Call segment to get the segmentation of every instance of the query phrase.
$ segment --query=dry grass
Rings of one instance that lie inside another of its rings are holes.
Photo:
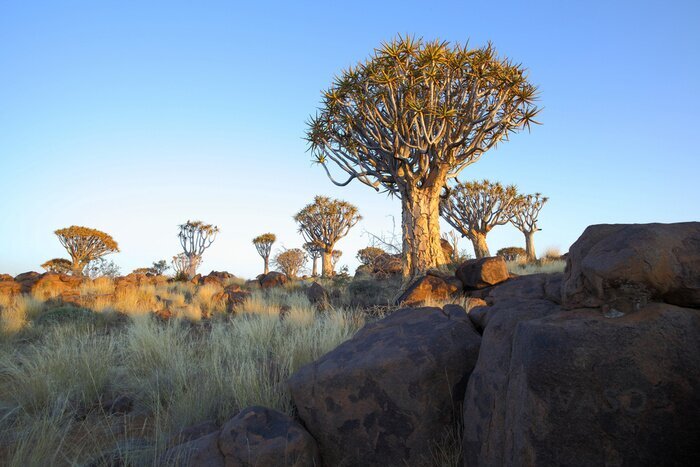
[[[44,303],[32,297],[1,298],[3,339],[0,348],[0,464],[14,466],[37,465],[72,465],[92,462],[101,458],[104,464],[115,455],[131,465],[152,465],[165,448],[165,441],[186,426],[212,419],[223,422],[248,405],[263,405],[292,414],[291,399],[285,383],[289,375],[302,365],[312,361],[352,336],[364,323],[364,315],[351,310],[340,309],[319,313],[299,290],[255,291],[238,315],[224,315],[214,299],[220,287],[174,284],[119,291],[112,301],[104,296],[108,284],[91,284],[83,290],[99,308],[92,311],[71,305],[48,309]],[[106,414],[101,402],[124,394],[132,399],[135,406],[129,415]],[[151,312],[162,307],[165,300],[184,319],[158,320]],[[204,312],[214,316],[204,324],[196,324]],[[120,320],[105,321],[107,316],[122,316]],[[280,308],[287,310],[281,320]]]

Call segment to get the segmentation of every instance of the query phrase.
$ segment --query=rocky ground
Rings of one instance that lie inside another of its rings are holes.
[[[452,274],[434,270],[410,284],[398,301],[404,307],[366,325],[339,346],[291,372],[285,382],[294,409],[288,413],[260,406],[244,408],[227,419],[191,426],[174,437],[155,462],[165,465],[222,465],[369,466],[436,465],[434,451],[450,437],[459,439],[458,462],[466,466],[541,465],[694,465],[700,462],[700,254],[700,223],[605,225],[590,226],[570,248],[565,273],[512,276],[501,258],[466,261]],[[28,291],[42,281],[62,282],[69,291],[71,279],[44,276],[40,279],[18,277],[0,283],[5,290]],[[231,312],[245,300],[246,286],[220,284],[222,308]],[[304,289],[308,300],[321,310],[333,301],[333,291],[317,284]],[[274,273],[257,279],[257,287],[279,287],[286,279]],[[420,306],[442,300],[443,306]],[[468,303],[468,309],[447,302]],[[70,291],[61,297],[70,300]]]

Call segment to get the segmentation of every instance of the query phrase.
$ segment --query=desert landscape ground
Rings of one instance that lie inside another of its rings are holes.
[[[686,1],[672,8],[642,3],[631,8],[594,1],[584,10],[573,4],[500,5],[498,15],[489,6],[450,2],[427,9],[396,2],[328,7],[326,15],[306,4],[230,4],[215,1],[208,6],[178,3],[41,5],[9,2],[0,7],[0,71],[0,116],[0,204],[0,466],[390,467],[607,466],[700,466],[700,238],[695,147],[679,134],[692,134],[698,79],[698,6]],[[465,18],[471,19],[478,42],[464,33]],[[415,33],[395,33],[398,27],[415,28]]]

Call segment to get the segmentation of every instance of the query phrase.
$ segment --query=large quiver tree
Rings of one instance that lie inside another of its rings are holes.
[[[265,233],[254,238],[252,241],[259,255],[263,258],[264,262],[264,274],[267,274],[269,271],[269,260],[271,252],[272,246],[276,240],[276,235],[272,233]]]
[[[306,241],[319,246],[322,250],[322,276],[331,276],[333,272],[332,254],[335,244],[342,238],[346,236],[349,231],[361,218],[356,207],[347,202],[322,196],[316,196],[313,203],[306,206],[293,217],[299,225],[299,231]]]
[[[104,232],[98,230],[80,226],[70,226],[70,227],[57,230],[54,232],[57,236],[60,242],[68,252],[72,262],[71,269],[73,275],[82,276],[85,268],[91,261],[94,261],[108,254],[119,251],[117,242],[109,235]]]
[[[514,203],[517,196],[517,188],[512,185],[503,187],[500,183],[493,183],[486,180],[457,184],[448,191],[448,195],[441,200],[440,211],[443,217],[453,228],[472,241],[476,258],[491,256],[486,241],[487,234],[497,225],[503,225],[509,222],[514,211]]]
[[[534,233],[540,230],[537,225],[539,213],[544,205],[549,199],[543,196],[539,193],[528,195],[521,195],[517,197],[513,214],[510,220],[513,225],[524,234],[526,241],[526,253],[528,261],[533,261],[537,260],[534,243]]]
[[[200,221],[189,221],[178,226],[180,230],[178,236],[183,249],[183,253],[187,260],[185,273],[190,280],[195,276],[197,267],[201,264],[204,251],[212,245],[219,231],[218,227],[210,224],[206,224]]]
[[[511,133],[530,126],[538,110],[534,104],[538,90],[526,80],[525,68],[506,59],[500,59],[491,45],[477,49],[437,41],[431,42],[401,37],[383,46],[367,61],[345,71],[324,94],[321,110],[309,122],[306,137],[313,155],[336,185],[344,186],[354,179],[372,187],[399,196],[402,204],[403,272],[405,276],[420,273],[445,261],[440,242],[439,215],[439,196],[448,179],[453,178]],[[344,181],[334,181],[327,163],[331,161],[350,176]]]

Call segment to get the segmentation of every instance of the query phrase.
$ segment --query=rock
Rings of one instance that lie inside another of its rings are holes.
[[[202,275],[200,274],[196,274],[189,282],[195,285],[199,285],[202,280]]]
[[[33,281],[37,278],[43,274],[34,271],[30,271],[28,272],[22,273],[16,276],[15,276],[14,280],[19,283],[22,283],[28,281]]]
[[[226,306],[227,313],[233,313],[251,296],[251,292],[243,289],[239,285],[232,284],[224,289],[218,297],[221,299],[225,300]]]
[[[538,319],[520,322],[514,335],[505,408],[505,437],[501,446],[490,445],[503,452],[502,465],[522,464],[587,466],[592,465],[700,465],[700,315],[698,311],[665,304],[650,304],[636,312],[616,319],[605,318],[598,310],[577,310],[557,313]],[[472,465],[488,465],[481,462]]]
[[[288,282],[288,278],[284,273],[273,271],[263,275],[259,279],[260,286],[264,289],[269,288],[281,286]]]
[[[317,305],[320,309],[324,309],[328,307],[329,303],[329,295],[325,288],[317,282],[314,282],[307,288],[306,293],[307,297],[311,303]]]
[[[454,248],[453,247],[447,239],[441,238],[440,243],[441,243],[441,247],[445,258],[446,263],[450,263],[452,260],[454,252]]]
[[[459,293],[461,288],[453,282],[449,282],[439,277],[432,275],[426,275],[414,281],[396,300],[397,305],[413,306],[424,303],[430,300],[447,300]]]
[[[464,400],[464,434],[463,442],[465,466],[491,466],[506,465],[503,458],[504,442],[506,434],[506,409],[508,398],[508,379],[512,354],[511,345],[516,328],[521,321],[543,317],[560,310],[553,302],[542,300],[505,300],[485,310],[478,308],[471,310],[470,316],[485,311],[479,322],[484,330],[478,360],[469,380]],[[533,424],[532,429],[538,428]]]
[[[192,441],[207,435],[218,432],[219,428],[215,421],[211,420],[207,420],[196,425],[191,426],[184,429],[169,439],[166,444],[169,447],[171,447]]]
[[[208,275],[201,277],[199,281],[198,280],[199,285],[206,285],[210,284],[217,285],[223,287],[232,279],[235,279],[235,276],[225,271],[211,271]]]
[[[431,465],[431,461],[424,458],[452,425],[468,379],[479,352],[480,338],[462,308],[455,306],[444,311],[439,308],[409,308],[400,310],[379,321],[368,324],[353,337],[319,359],[297,371],[289,380],[289,387],[300,417],[319,445],[324,465],[382,465],[386,466]]]
[[[375,258],[372,263],[372,274],[381,277],[396,275],[402,274],[402,265],[401,256],[387,253],[383,253]]]
[[[0,274],[0,282],[10,281],[14,281],[14,277],[8,274]]]
[[[141,287],[147,285],[157,285],[166,283],[168,279],[164,276],[136,273],[132,273],[125,276],[119,277],[114,280],[115,289],[115,293],[128,289]]]
[[[570,249],[561,289],[563,305],[568,308],[609,306],[624,312],[634,311],[650,301],[663,301],[680,306],[700,307],[700,221],[671,224],[605,224],[589,226]]]
[[[486,258],[475,259],[466,261],[459,266],[455,273],[456,277],[462,282],[465,290],[478,289],[498,284],[509,279],[509,275],[505,261],[502,257],[484,257]]]
[[[227,465],[224,457],[219,448],[219,432],[217,431],[182,444],[177,445],[167,450],[158,463],[161,466],[180,466],[203,467],[223,467]]]
[[[15,281],[11,278],[10,280],[4,280],[0,281],[0,295],[16,295],[21,293],[21,285]]]
[[[64,274],[50,273],[29,276],[21,281],[22,293],[29,293],[39,299],[45,300],[52,299],[58,299],[65,302],[75,303],[79,303],[80,299],[80,288],[83,282],[83,278]]]
[[[317,444],[308,432],[297,422],[287,415],[272,409],[256,406],[244,410],[224,425],[221,430],[218,442],[219,448],[225,459],[225,465],[250,467],[259,466],[291,466],[298,467],[307,466],[312,467],[321,465]]]

